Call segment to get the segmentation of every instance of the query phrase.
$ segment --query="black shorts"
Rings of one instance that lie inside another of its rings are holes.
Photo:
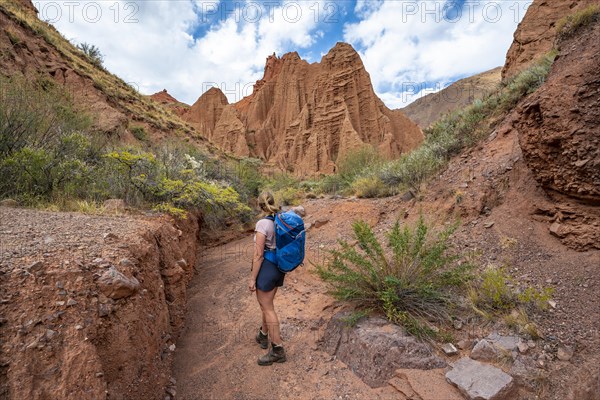
[[[264,259],[261,265],[258,276],[256,282],[256,288],[264,292],[268,292],[272,290],[276,287],[280,287],[283,286],[285,274],[280,271],[275,264],[265,259]]]

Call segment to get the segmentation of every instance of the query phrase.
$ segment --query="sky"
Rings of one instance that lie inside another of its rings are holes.
[[[61,1],[33,0],[41,19],[53,24],[70,42],[95,44],[103,54],[105,67],[147,95],[165,89],[180,101],[193,104],[203,92],[214,86],[220,87],[232,103],[251,93],[254,82],[262,77],[267,55],[275,53],[280,56],[293,50],[309,62],[318,62],[339,40],[349,43],[358,51],[371,78],[376,94],[391,108],[400,108],[422,96],[442,89],[457,80],[503,65],[515,31],[531,1],[512,0],[490,1],[441,0],[437,1],[395,0],[350,0],[338,1],[316,0],[131,0]]]

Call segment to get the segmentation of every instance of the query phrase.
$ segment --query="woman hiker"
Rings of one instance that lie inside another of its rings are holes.
[[[279,271],[276,265],[267,258],[275,261],[273,255],[276,247],[275,236],[274,217],[278,210],[272,194],[268,192],[262,192],[258,199],[258,205],[266,215],[256,223],[254,239],[255,243],[249,287],[251,292],[255,292],[262,312],[262,324],[257,333],[256,340],[262,349],[268,349],[270,338],[271,348],[268,353],[258,359],[258,365],[271,365],[275,362],[280,363],[287,361],[281,337],[278,317],[275,311],[273,301],[279,287],[283,286],[285,274]]]

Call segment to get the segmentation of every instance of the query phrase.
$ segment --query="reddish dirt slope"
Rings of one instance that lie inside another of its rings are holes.
[[[592,4],[600,4],[599,0],[535,0],[528,8],[526,15],[518,27],[514,35],[514,41],[507,54],[507,60],[502,72],[502,76],[503,80],[511,77],[532,64],[535,60],[551,50],[553,48],[556,37],[556,23],[564,17],[578,10],[586,7]]]
[[[191,217],[187,222],[175,224],[166,220],[126,216],[92,216],[73,213],[53,213],[0,207],[0,375],[0,399],[164,399],[164,388],[169,382],[172,352],[169,348],[176,340],[183,323],[183,312],[186,301],[186,286],[191,277],[196,257],[198,225]],[[99,278],[109,270],[111,265],[128,278],[135,277],[139,282],[140,288],[131,296],[115,299],[101,287]]]
[[[40,79],[48,79],[63,85],[78,107],[92,117],[94,129],[119,138],[125,141],[135,141],[129,131],[130,125],[143,126],[153,139],[157,140],[170,135],[175,131],[195,137],[192,127],[186,124],[173,113],[140,94],[125,82],[104,69],[93,64],[85,55],[59,34],[53,26],[38,19],[37,11],[29,0],[11,1],[0,2],[0,74],[9,76],[15,74],[22,75],[31,80]]]
[[[561,56],[555,63],[547,83],[524,103],[517,111],[518,117],[513,123],[520,136],[520,142],[528,165],[532,170],[538,182],[549,192],[557,192],[568,197],[600,205],[600,67],[600,22],[592,28],[588,28],[574,38],[561,43]]]

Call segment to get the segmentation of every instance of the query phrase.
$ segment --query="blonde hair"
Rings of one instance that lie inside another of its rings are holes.
[[[259,195],[258,200],[258,206],[264,211],[270,214],[278,213],[279,207],[276,206],[274,197],[272,193],[267,191],[268,192],[263,192]]]

